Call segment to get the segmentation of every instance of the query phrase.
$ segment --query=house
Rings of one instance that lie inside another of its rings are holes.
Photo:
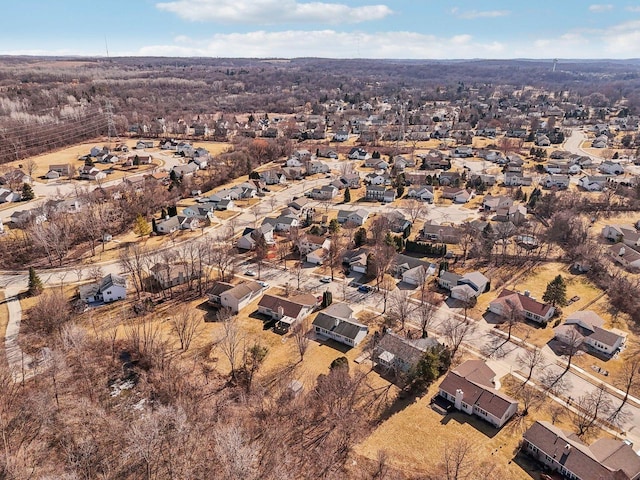
[[[317,305],[317,300],[315,296],[308,294],[300,295],[284,298],[274,295],[264,294],[258,304],[258,312],[272,320],[276,320],[275,330],[279,333],[287,333],[292,326],[298,322],[309,316]]]
[[[461,177],[460,173],[456,172],[441,172],[438,178],[438,181],[441,186],[459,185],[461,181]]]
[[[487,174],[471,174],[470,179],[473,186],[478,187],[479,185],[492,186],[496,185],[496,176]]]
[[[578,183],[581,187],[588,191],[600,191],[604,190],[608,182],[609,177],[603,176],[583,176]]]
[[[459,158],[466,158],[473,157],[473,151],[472,147],[468,146],[459,146],[454,149],[453,156]]]
[[[201,226],[199,217],[193,216],[177,215],[160,220],[156,222],[156,231],[161,234],[169,234],[182,229],[187,230],[195,230]]]
[[[548,136],[544,134],[537,134],[534,142],[536,146],[540,146],[547,147],[551,145],[551,142]]]
[[[351,347],[357,346],[366,336],[368,332],[368,327],[357,322],[353,316],[353,310],[347,305],[343,303],[335,303],[318,313],[312,324],[315,333],[318,336],[332,339]]]
[[[369,252],[363,248],[347,251],[344,256],[342,263],[348,266],[350,271],[356,273],[366,274],[367,270],[367,263]]]
[[[139,149],[145,149],[149,148],[149,149],[154,147],[154,142],[150,140],[139,140],[136,144],[134,148]]]
[[[226,290],[219,295],[220,299],[220,305],[225,308],[229,308],[232,313],[236,314],[250,303],[256,298],[262,294],[263,290],[261,285],[254,281],[247,281],[239,284],[231,288]]]
[[[555,338],[561,342],[566,343],[570,343],[576,347],[582,344],[597,352],[612,356],[623,345],[626,339],[625,335],[603,328],[604,320],[593,311],[576,311],[567,317],[564,323],[554,328]]]
[[[74,170],[72,165],[68,164],[52,164],[48,166],[49,170],[45,177],[49,179],[54,179],[58,178],[62,176],[70,178],[74,176]],[[58,175],[59,176],[55,176],[54,173]]]
[[[80,179],[94,180],[98,180],[106,177],[106,173],[103,172],[94,166],[90,165],[84,165],[78,169]]]
[[[255,249],[256,243],[261,236],[263,237],[267,245],[274,245],[275,243],[273,236],[274,226],[268,223],[263,223],[258,229],[246,228],[236,243],[237,248],[241,250],[251,250]]]
[[[328,248],[320,247],[306,254],[306,261],[311,264],[320,265],[325,261],[329,252]],[[329,242],[329,248],[330,246],[330,240]]]
[[[323,185],[325,186],[313,188],[309,194],[310,197],[316,200],[330,200],[336,197],[339,193],[338,188],[332,185]]]
[[[602,162],[598,168],[599,171],[605,174],[612,175],[620,175],[624,173],[624,168],[621,164],[609,160],[605,160],[607,161]]]
[[[424,338],[412,339],[404,338],[389,331],[384,334],[375,347],[372,356],[372,360],[375,365],[384,369],[392,372],[396,375],[402,374],[406,374],[416,367],[420,360],[428,350],[439,345],[435,339],[430,337]]]
[[[191,279],[196,279],[200,276],[200,272],[190,271],[186,263],[177,263],[173,264],[163,263],[157,263],[150,268],[151,275],[163,290],[164,289],[183,284],[187,282]]]
[[[547,175],[542,179],[541,183],[543,187],[547,188],[568,189],[570,182],[570,178],[568,175],[553,174]]]
[[[318,160],[311,160],[307,165],[307,174],[311,175],[316,174],[325,174],[331,171],[329,167],[326,163]]]
[[[316,156],[320,158],[325,158],[338,159],[338,154],[335,150],[327,148],[318,148]]]
[[[282,214],[278,217],[274,218],[268,217],[263,220],[262,224],[269,224],[273,226],[275,231],[279,232],[283,231],[288,232],[291,228],[298,227],[300,223],[298,218],[296,214],[292,213]]]
[[[19,192],[15,192],[11,190],[0,188],[0,203],[11,203],[20,201],[22,197],[20,193]]]
[[[354,188],[359,188],[361,180],[358,173],[351,173],[349,174],[345,174],[340,177],[339,180],[345,187]]]
[[[370,157],[366,159],[365,160],[364,166],[368,168],[373,168],[377,170],[387,170],[389,167],[389,163],[386,161],[379,158]]]
[[[435,264],[423,261],[417,258],[401,254],[396,254],[392,264],[392,273],[401,278],[403,282],[413,286],[418,286],[424,283],[429,277],[435,273],[437,268]]]
[[[483,360],[468,360],[447,374],[439,386],[439,395],[452,403],[455,409],[471,415],[475,415],[491,424],[497,428],[501,428],[518,410],[518,402],[512,398],[498,391],[499,382],[495,379],[496,374]]]
[[[294,156],[285,161],[285,166],[288,167],[294,167],[298,168],[303,166],[303,163],[298,157]]]
[[[419,237],[422,239],[440,243],[457,244],[460,239],[460,229],[453,226],[442,225],[430,223],[425,223]]]
[[[501,222],[511,222],[516,225],[518,225],[524,222],[527,214],[527,207],[521,204],[511,205],[510,207],[506,207],[498,208],[495,215],[494,220]]]
[[[383,201],[386,189],[384,186],[372,185],[366,185],[365,199],[371,201]]]
[[[397,193],[396,189],[390,188],[385,191],[383,195],[383,200],[382,198],[383,203],[392,203],[396,198]]]
[[[173,172],[177,178],[184,178],[189,177],[195,174],[195,173],[199,168],[197,164],[191,162],[185,165],[177,165],[173,167],[171,171]]]
[[[475,197],[475,191],[468,189],[456,187],[443,187],[442,192],[442,198],[449,199],[453,200],[454,203],[464,203],[468,202],[471,198]]]
[[[407,198],[413,198],[428,202],[429,203],[433,203],[434,199],[434,191],[433,186],[429,185],[424,186],[413,186],[408,189],[407,194]]]
[[[180,155],[187,157],[192,157],[195,151],[194,147],[189,143],[187,142],[181,142],[176,145],[175,149],[177,154]]]
[[[603,149],[608,147],[609,143],[609,138],[605,135],[601,135],[597,137],[592,141],[592,148],[596,148]]]
[[[258,178],[262,181],[267,185],[271,185],[286,184],[286,176],[281,169],[270,169],[258,173]]]
[[[349,136],[348,132],[345,130],[339,130],[334,134],[333,139],[333,141],[339,142],[343,142],[348,140]]]
[[[366,150],[363,149],[358,147],[355,147],[350,150],[348,154],[348,158],[352,160],[363,160],[368,159],[369,155]]]
[[[621,242],[634,248],[636,247],[640,247],[640,233],[632,225],[606,225],[602,231],[602,236],[607,239],[614,242]]]
[[[287,204],[287,207],[293,210],[299,215],[304,214],[311,209],[310,204],[310,200],[305,197],[294,197],[292,201]]]
[[[321,249],[329,249],[330,245],[330,239],[322,236],[307,234],[300,236],[298,248],[301,254],[306,255],[316,250]]]
[[[447,271],[441,271],[438,279],[438,283],[441,287],[450,291],[452,298],[465,301],[472,296],[477,297],[485,292],[489,283],[489,279],[481,273],[477,271],[465,273],[464,275],[460,275]]]
[[[218,281],[216,281],[206,292],[208,304],[214,307],[221,307],[221,300],[220,295],[224,292],[234,287],[229,283]]]
[[[31,176],[26,174],[19,169],[13,169],[0,176],[0,184],[17,186],[25,183],[32,184],[33,180]]]
[[[551,305],[541,303],[531,297],[527,291],[523,294],[506,289],[503,289],[498,297],[489,304],[488,310],[493,313],[504,318],[512,314],[510,313],[515,310],[526,319],[542,324],[546,324],[551,318],[555,312],[555,308]]]
[[[406,218],[402,212],[398,210],[390,210],[382,213],[381,215],[388,220],[389,227],[392,232],[397,233],[402,233],[406,231],[412,224],[410,220]]]
[[[558,472],[565,478],[576,480],[599,480],[604,479],[637,480],[640,476],[640,458],[629,443],[617,439],[605,438],[598,439],[590,445],[586,445],[572,432],[565,431],[547,421],[536,421],[527,430],[523,436],[522,450],[535,459],[550,469]]]
[[[483,206],[484,210],[492,212],[496,211],[500,208],[507,208],[512,206],[514,201],[513,198],[506,196],[493,196],[490,194],[484,196],[483,202]]]
[[[609,246],[607,250],[610,256],[615,262],[620,264],[629,269],[640,269],[640,251],[636,250],[630,246],[617,244]]]
[[[126,298],[126,291],[127,287],[126,280],[124,277],[113,274],[109,274],[102,278],[101,282],[80,286],[79,291],[80,299],[86,303],[103,302],[108,303]]]
[[[530,186],[532,183],[532,178],[523,176],[522,172],[506,171],[504,177],[504,186]]]
[[[370,185],[391,185],[391,179],[388,174],[376,173],[372,172],[365,176],[365,182]]]

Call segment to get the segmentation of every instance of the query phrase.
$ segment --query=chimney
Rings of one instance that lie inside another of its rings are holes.
[[[564,454],[568,454],[569,453],[571,449],[571,445],[567,443],[564,448],[563,452]]]
[[[524,292],[524,296],[529,297],[530,297],[530,292],[529,290],[525,290]]]
[[[463,390],[457,388],[456,392],[454,405],[457,410],[462,410],[462,401],[464,394]]]
[[[624,256],[626,252],[625,247],[621,247],[619,251],[619,254],[618,255],[622,257],[623,256]]]
[[[278,305],[277,311],[278,313],[279,318],[282,318],[284,315],[284,309],[282,305]]]

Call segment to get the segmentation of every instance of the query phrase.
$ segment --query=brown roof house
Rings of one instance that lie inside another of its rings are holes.
[[[275,295],[265,294],[258,304],[258,312],[273,320],[277,320],[275,327],[275,331],[279,333],[287,333],[293,325],[307,317],[317,305],[317,298],[309,294],[297,295],[286,299]]]
[[[589,445],[585,444],[573,433],[564,431],[548,422],[544,421],[536,421],[523,435],[523,450],[544,465],[570,479],[575,480],[635,480],[640,478],[640,457],[634,451],[631,445],[623,441],[607,438],[602,438]]]
[[[508,317],[513,310],[520,312],[526,319],[531,320],[537,323],[544,324],[548,322],[555,312],[555,307],[537,301],[526,292],[523,294],[506,289],[503,289],[498,297],[489,304],[488,310],[493,313],[502,317]]]
[[[439,395],[447,400],[451,401],[456,409],[471,415],[475,415],[490,423],[499,429],[517,412],[518,402],[510,397],[498,391],[499,383],[495,378],[496,374],[483,360],[468,360],[447,374],[439,388]]]

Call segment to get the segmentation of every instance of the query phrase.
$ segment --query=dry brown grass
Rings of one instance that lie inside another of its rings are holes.
[[[457,412],[442,416],[430,408],[429,401],[438,391],[437,384],[433,384],[425,395],[396,413],[383,423],[366,439],[355,448],[356,453],[372,460],[376,460],[379,449],[386,450],[391,465],[410,475],[423,475],[433,469],[441,460],[444,451],[457,440],[462,438],[470,441],[476,446],[478,456],[484,460],[494,457],[497,464],[505,468],[508,479],[531,479],[530,475],[514,462],[511,462],[523,431],[519,426],[509,424],[499,431],[479,419]]]

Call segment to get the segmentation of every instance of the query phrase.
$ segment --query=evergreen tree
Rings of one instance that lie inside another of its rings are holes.
[[[351,195],[349,187],[346,187],[344,194],[344,203],[348,203],[351,202]]]
[[[563,306],[567,304],[566,291],[566,283],[561,275],[557,275],[552,281],[548,283],[545,292],[543,296],[543,301],[550,303],[554,306]]]
[[[33,267],[29,267],[29,272],[28,291],[29,295],[33,296],[38,295],[42,292],[43,288],[42,282],[40,278]]]
[[[137,235],[141,237],[151,234],[152,228],[148,221],[139,213],[135,220],[133,228],[133,232],[137,234]]]
[[[335,218],[331,220],[329,224],[329,232],[333,234],[337,233],[340,229],[340,225],[337,219]]]
[[[35,198],[35,194],[30,184],[26,183],[24,183],[22,187],[22,200],[25,201],[33,200]]]
[[[363,245],[366,241],[367,237],[367,233],[366,229],[362,228],[360,228],[355,232],[354,237],[354,243],[356,247],[359,247]]]
[[[404,193],[405,189],[406,188],[402,185],[399,185],[396,190],[397,196],[397,198],[401,198]]]

